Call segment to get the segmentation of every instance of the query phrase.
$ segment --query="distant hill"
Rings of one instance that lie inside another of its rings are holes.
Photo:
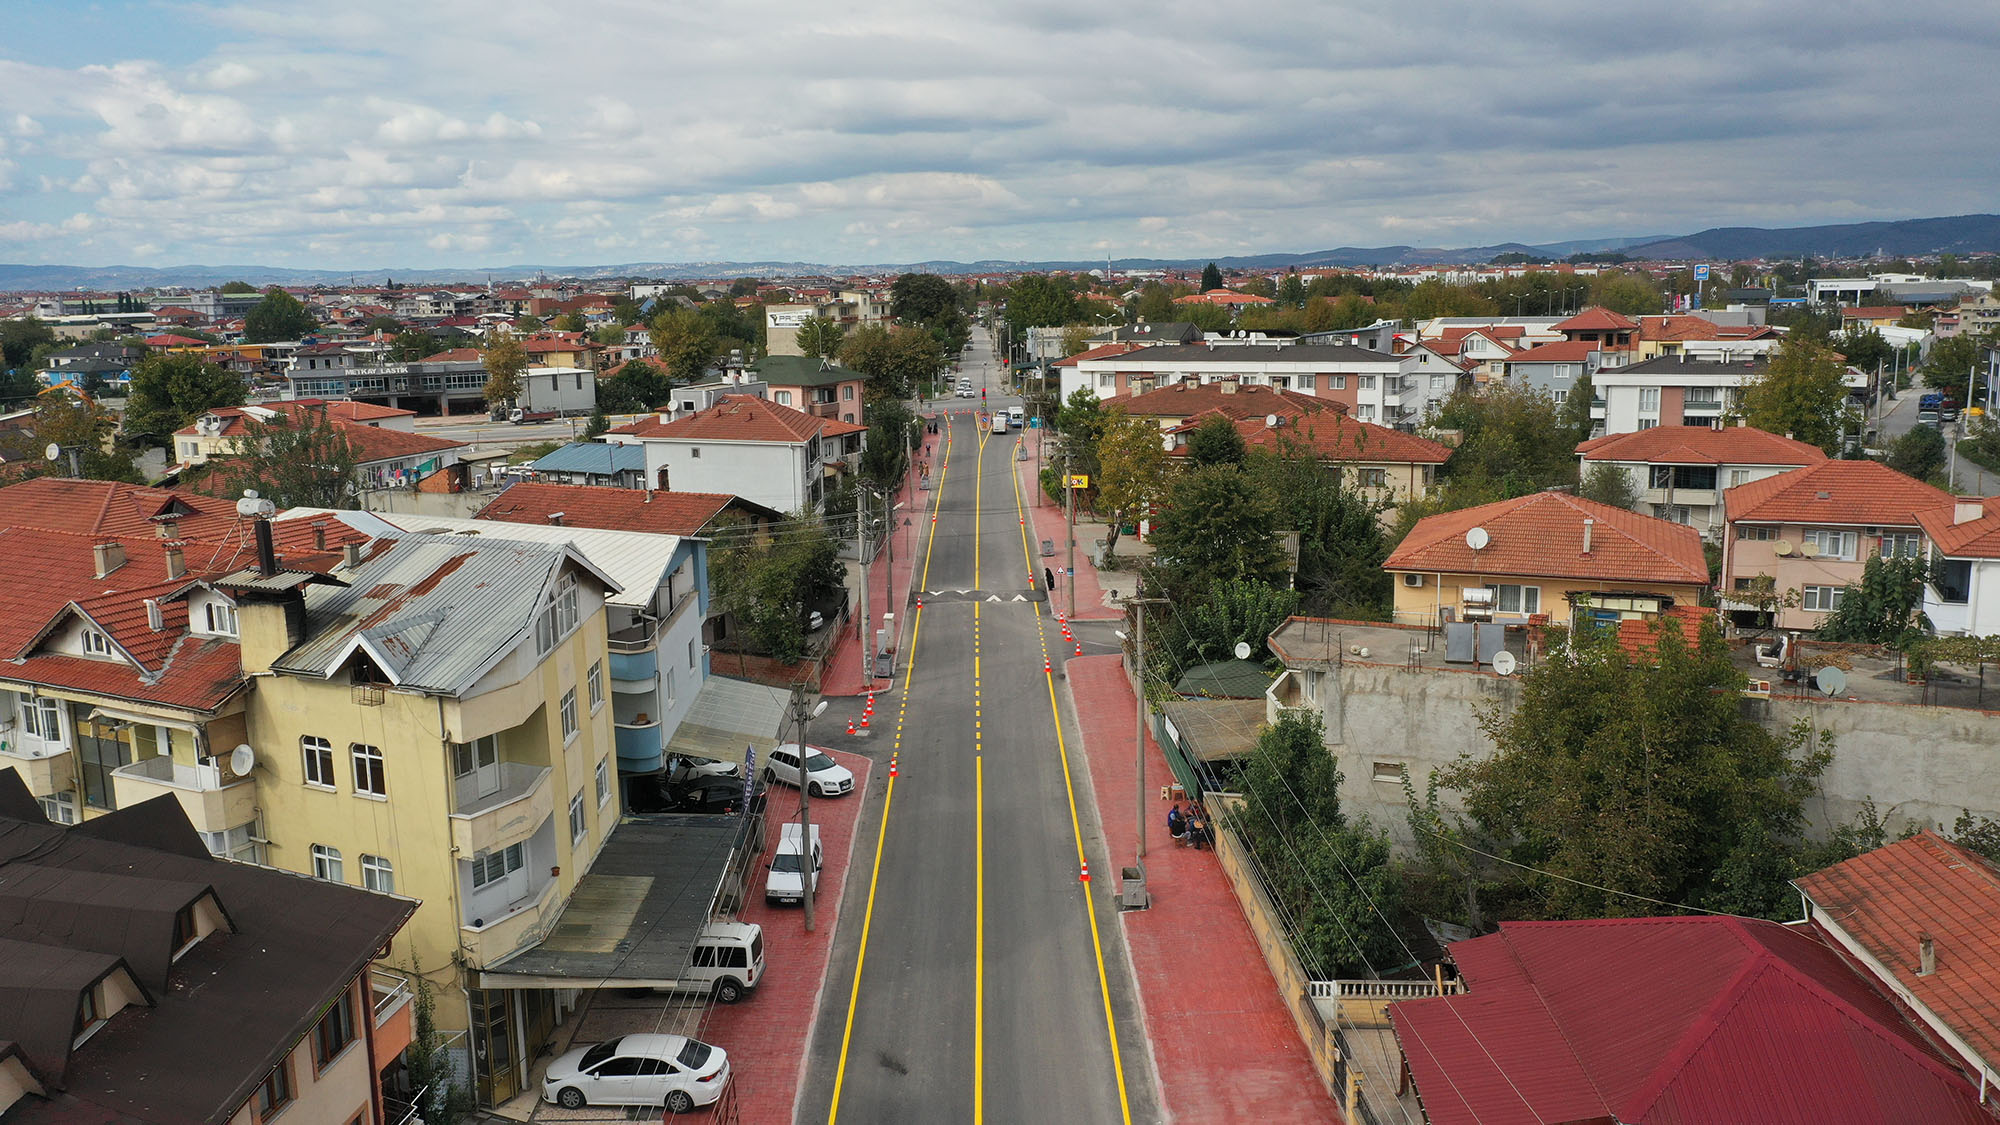
[[[1617,251],[1635,259],[1732,261],[1753,258],[1897,256],[2000,251],[2000,214],[1972,215],[1776,229],[1749,227],[1713,228],[1689,235],[1574,240],[1535,245],[1512,242],[1476,247],[1348,246],[1303,253],[1276,253],[1213,258],[1222,268],[1242,270],[1484,263],[1505,252],[1560,259],[1581,252]],[[396,281],[418,285],[518,280],[542,275],[590,280],[625,278],[692,280],[746,276],[769,279],[821,276],[890,276],[912,270],[948,274],[1100,269],[1104,259],[1059,261],[982,260],[968,263],[946,260],[896,264],[831,264],[790,261],[633,262],[603,265],[512,265],[473,269],[426,269],[314,270],[250,265],[143,267],[0,264],[0,291],[129,290],[176,286],[208,287],[239,279],[257,285],[331,285]],[[1114,258],[1109,265],[1120,270],[1197,269],[1211,258]]]

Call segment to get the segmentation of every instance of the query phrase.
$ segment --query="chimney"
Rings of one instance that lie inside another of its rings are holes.
[[[156,530],[158,537],[165,539],[178,539],[177,519],[170,517],[159,520]]]
[[[556,511],[548,514],[547,518],[549,523],[556,526],[562,526],[564,518],[566,513],[562,511]]]
[[[312,523],[314,549],[318,552],[323,552],[327,549],[326,530],[326,521],[319,520]]]
[[[163,545],[167,580],[176,580],[182,578],[186,573],[183,542],[179,540],[171,540]]]
[[[1955,497],[1953,525],[1967,523],[1984,517],[1985,511],[1982,500],[1977,497]]]
[[[1919,934],[1920,956],[1919,976],[1929,976],[1936,974],[1936,954],[1934,941],[1929,934]]]
[[[644,490],[644,498],[642,503],[646,504],[650,504],[653,498],[653,489],[649,488]]]
[[[96,577],[102,579],[119,569],[125,563],[125,556],[122,544],[114,541],[96,543],[93,547]]]
[[[343,563],[346,568],[353,569],[359,566],[361,561],[361,545],[357,542],[348,542],[342,546]]]
[[[164,628],[164,621],[162,608],[158,600],[153,598],[146,598],[144,602],[147,615],[147,621],[149,629],[154,632],[161,632]]]
[[[277,573],[278,567],[271,527],[268,519],[261,516],[255,520],[254,528],[259,572],[267,578]]]
[[[1582,554],[1589,555],[1592,549],[1592,537],[1594,525],[1594,518],[1585,518],[1583,522],[1582,535]]]

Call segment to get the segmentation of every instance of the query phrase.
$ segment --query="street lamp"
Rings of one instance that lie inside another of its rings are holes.
[[[804,853],[802,857],[804,918],[806,931],[812,932],[815,927],[814,904],[816,895],[818,870],[813,849],[809,807],[811,784],[808,762],[810,752],[807,741],[808,722],[823,713],[829,704],[823,699],[814,706],[807,706],[804,683],[795,686],[792,707],[798,734],[801,836]]]

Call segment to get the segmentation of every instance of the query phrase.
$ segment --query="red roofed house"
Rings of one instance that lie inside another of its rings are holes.
[[[1200,293],[1174,298],[1173,303],[1177,305],[1210,304],[1236,310],[1246,307],[1276,304],[1274,299],[1251,294],[1242,293],[1224,288],[1210,290]]]
[[[1676,605],[1694,604],[1710,582],[1700,536],[1691,528],[1561,492],[1547,491],[1421,519],[1382,565],[1395,576],[1395,622],[1421,625],[1443,620],[1526,620],[1540,615],[1572,625],[1616,625],[1619,621],[1655,619]]]
[[[1100,345],[1053,362],[1050,366],[1059,376],[1060,392],[1063,402],[1076,390],[1087,387],[1101,399],[1129,393],[1138,385],[1136,376],[1116,370],[1086,372],[1080,365],[1119,356],[1151,346],[1151,342],[1117,341]]]
[[[1438,467],[1450,457],[1448,448],[1422,437],[1354,419],[1339,410],[1302,411],[1295,407],[1265,415],[1234,416],[1220,409],[1205,410],[1169,431],[1174,443],[1169,449],[1170,456],[1185,456],[1187,436],[1208,417],[1228,418],[1250,449],[1311,451],[1319,462],[1333,467],[1333,472],[1371,501],[1396,504],[1422,494],[1432,484]]]
[[[754,525],[766,525],[782,518],[784,514],[729,494],[667,491],[529,482],[520,482],[507,487],[472,518],[520,524],[548,524],[693,537],[711,534],[720,518],[742,517]]]
[[[1928,540],[1934,571],[1925,588],[1923,611],[1938,634],[1978,636],[2000,635],[2000,498],[1958,497],[1951,506],[1917,511],[1917,523]]]
[[[248,434],[250,421],[277,425],[307,412],[324,413],[345,435],[356,457],[357,480],[363,488],[388,487],[457,463],[464,442],[414,433],[414,412],[370,403],[349,401],[291,400],[256,406],[219,408],[209,411],[174,435],[175,456],[181,465],[197,465],[234,454]]]
[[[1631,318],[1604,308],[1593,306],[1553,326],[1553,330],[1562,333],[1568,340],[1594,343],[1603,351],[1628,350],[1632,347],[1639,325]]]
[[[1741,625],[1760,625],[1760,607],[1748,596],[1759,589],[1798,593],[1798,604],[1776,608],[1775,625],[1783,629],[1816,630],[1825,615],[1839,605],[1846,587],[1860,582],[1868,556],[1921,556],[1926,539],[1916,513],[1953,506],[1952,495],[1872,461],[1828,460],[1725,490],[1723,501],[1727,523],[1722,574],[1724,606]]]
[[[1745,426],[1724,427],[1664,426],[1590,439],[1577,445],[1583,475],[1604,466],[1624,473],[1639,500],[1633,509],[1695,527],[1707,540],[1719,541],[1724,528],[1723,490],[1826,460],[1826,455],[1816,446]]]
[[[1393,355],[1346,344],[1212,344],[1156,344],[1121,354],[1079,360],[1073,367],[1060,367],[1064,397],[1086,386],[1101,399],[1111,399],[1113,389],[1123,388],[1123,394],[1154,392],[1180,385],[1211,386],[1221,384],[1272,389],[1325,403],[1344,403],[1359,419],[1390,424],[1413,422],[1422,390],[1414,383],[1405,391],[1402,360]]]
[[[1876,306],[1841,307],[1840,314],[1842,331],[1865,331],[1869,329],[1894,326],[1908,312],[1903,306],[1897,305]]]
[[[1407,1069],[1430,1125],[1611,1125],[1712,1125],[1741,1122],[1768,1125],[1992,1124],[1975,1085],[1827,942],[1811,930],[1758,920],[1713,916],[1503,923],[1497,932],[1449,946],[1465,989],[1459,994],[1398,1001],[1388,1009]]]
[[[867,428],[831,418],[823,418],[747,395],[724,395],[711,407],[675,419],[663,414],[611,429],[604,437],[607,442],[645,445],[648,477],[662,490],[732,493],[784,513],[818,509],[829,477],[851,472],[857,467]]]
[[[1810,923],[1932,1035],[1974,1079],[1988,1105],[2000,1092],[2000,868],[1983,856],[1927,830],[1793,881],[1806,900]]]

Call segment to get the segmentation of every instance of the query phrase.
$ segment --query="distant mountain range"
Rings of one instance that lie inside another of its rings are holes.
[[[1634,259],[1732,261],[1760,258],[1853,258],[1881,254],[1898,257],[2000,250],[2000,214],[1958,216],[1789,228],[1721,227],[1681,236],[1642,236],[1537,244],[1508,243],[1452,249],[1403,245],[1337,248],[1305,253],[1276,253],[1212,259],[1222,268],[1241,270],[1483,263],[1508,252],[1560,259],[1576,253],[1615,251]],[[960,274],[1092,269],[1107,264],[1101,260],[933,262],[847,265],[790,261],[637,262],[608,265],[513,265],[479,269],[308,270],[252,265],[141,267],[0,264],[0,291],[129,290],[174,286],[208,287],[239,279],[253,284],[324,285],[379,282],[386,278],[417,285],[517,280],[542,276],[596,280],[616,278],[715,279],[745,276],[770,279],[822,276],[888,276],[909,271]],[[1211,259],[1125,259],[1109,262],[1117,270],[1195,269]]]

